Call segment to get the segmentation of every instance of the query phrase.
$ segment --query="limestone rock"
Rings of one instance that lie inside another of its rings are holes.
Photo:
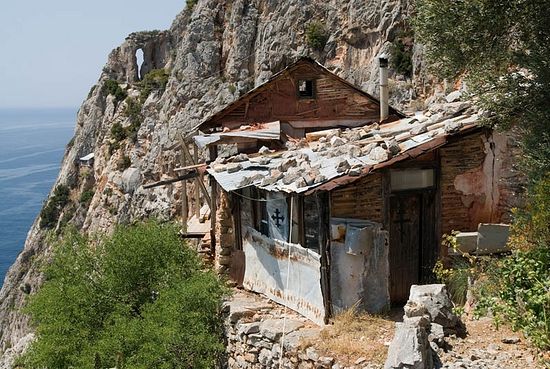
[[[412,305],[425,307],[433,323],[439,324],[445,328],[453,328],[457,326],[461,320],[452,312],[453,304],[450,299],[448,293],[444,284],[432,284],[430,285],[415,285],[411,286],[409,300],[406,305],[408,306]],[[406,316],[412,312],[406,306],[405,311]]]
[[[239,163],[230,163],[226,165],[226,169],[228,173],[234,173],[239,171],[242,169],[242,165]]]
[[[445,99],[448,103],[452,103],[457,101],[461,99],[462,95],[462,92],[459,90],[449,93],[445,98]]]
[[[373,148],[371,152],[369,154],[369,159],[374,161],[377,162],[383,162],[387,160],[388,160],[388,154],[386,150],[379,146],[378,146],[374,148]]]
[[[388,355],[383,369],[432,369],[433,362],[430,345],[428,340],[428,336],[425,327],[428,323],[427,319],[422,317],[416,317],[402,323],[396,323],[396,332],[388,350]]]
[[[131,167],[125,170],[122,175],[122,184],[123,190],[127,193],[133,193],[137,189],[141,182],[141,175],[139,169]]]

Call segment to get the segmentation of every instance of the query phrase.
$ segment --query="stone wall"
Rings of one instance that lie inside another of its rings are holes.
[[[229,274],[231,268],[232,258],[232,254],[235,247],[235,236],[234,223],[231,210],[230,198],[228,193],[220,189],[218,192],[218,196],[219,196],[216,215],[216,236],[215,259],[215,266],[217,271],[221,274]]]
[[[252,293],[236,292],[234,296],[224,304],[226,343],[226,356],[222,367],[230,369],[250,369],[279,368],[280,358],[283,357],[281,367],[287,369],[338,369],[342,368],[359,369],[381,369],[380,365],[363,362],[359,365],[345,366],[337,362],[334,358],[320,355],[315,348],[306,344],[320,339],[319,335],[322,328],[314,324],[290,310],[286,310],[281,306]],[[281,344],[283,349],[281,356]]]

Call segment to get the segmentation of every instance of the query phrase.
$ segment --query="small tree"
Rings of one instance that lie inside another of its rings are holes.
[[[317,21],[312,21],[314,22],[309,23],[306,29],[306,37],[307,43],[312,49],[322,51],[325,45],[328,40],[328,34],[323,24]]]

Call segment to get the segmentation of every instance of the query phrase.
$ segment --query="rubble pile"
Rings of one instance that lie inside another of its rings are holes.
[[[289,138],[286,142],[286,150],[275,151],[263,146],[256,154],[247,155],[242,153],[225,158],[218,157],[207,170],[211,173],[227,192],[252,185],[269,191],[302,192],[342,176],[356,177],[368,174],[371,170],[391,159],[403,155],[408,151],[441,138],[443,141],[447,137],[478,126],[479,115],[468,102],[454,101],[446,104],[435,104],[428,110],[412,117],[384,124],[375,123],[356,128],[340,129],[331,129],[309,133],[303,138],[298,140]]]

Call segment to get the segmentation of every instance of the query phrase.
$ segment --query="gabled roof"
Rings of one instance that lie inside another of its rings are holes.
[[[271,76],[265,83],[252,89],[213,115],[208,118],[194,129],[202,130],[208,128],[212,128],[216,121],[223,117],[241,104],[245,100],[253,97],[267,90],[272,84],[288,75],[291,72],[306,64],[314,68],[321,74],[329,76],[333,79],[338,81],[379,106],[379,99],[371,95],[344,79],[336,75],[321,64],[313,59],[308,57],[302,57],[295,62],[289,65],[280,71]],[[390,116],[393,115],[399,118],[404,118],[405,114],[390,106],[389,111]]]

